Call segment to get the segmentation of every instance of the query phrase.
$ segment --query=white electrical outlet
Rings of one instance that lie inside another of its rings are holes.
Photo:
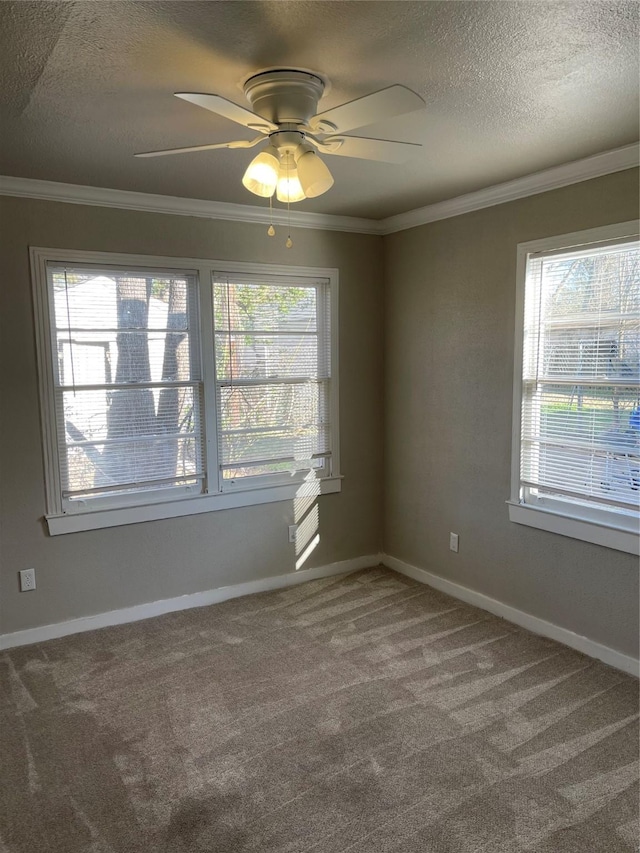
[[[288,526],[288,539],[289,543],[295,543],[296,539],[298,526],[297,524],[293,524]]]
[[[457,533],[450,532],[450,550],[457,553],[459,549],[459,537]]]
[[[35,590],[36,586],[35,569],[31,568],[19,571],[20,585],[20,592]]]

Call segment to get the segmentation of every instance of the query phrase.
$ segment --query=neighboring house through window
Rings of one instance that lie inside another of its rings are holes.
[[[163,258],[137,257],[55,250],[31,249],[38,336],[49,529],[53,534],[294,497],[298,485],[314,477],[321,491],[339,491],[336,359],[337,271]]]
[[[640,494],[640,257],[637,222],[619,225],[519,245],[518,300],[514,410],[513,480],[510,507],[511,520],[638,554],[638,526]]]

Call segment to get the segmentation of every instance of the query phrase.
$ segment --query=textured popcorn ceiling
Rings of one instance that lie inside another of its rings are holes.
[[[134,160],[133,152],[252,137],[250,131],[171,96],[174,91],[215,92],[245,105],[240,82],[252,73],[272,66],[295,66],[318,71],[330,78],[330,90],[321,103],[324,109],[397,82],[412,88],[426,100],[427,110],[369,126],[359,134],[423,143],[424,149],[407,165],[388,165],[336,157],[326,158],[337,182],[327,195],[297,204],[297,209],[380,218],[633,142],[638,136],[638,3],[592,2],[294,2],[124,2],[0,2],[0,174],[248,204],[262,203],[239,183],[252,151],[213,151],[152,160]]]

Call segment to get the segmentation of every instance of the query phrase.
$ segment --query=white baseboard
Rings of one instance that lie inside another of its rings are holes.
[[[636,677],[640,676],[640,662],[636,659],[571,631],[524,612],[469,588],[448,580],[389,555],[383,554],[379,560],[387,567],[467,603],[492,613],[532,632],[552,639]]]
[[[138,621],[172,612],[219,603],[236,597],[284,588],[316,579],[347,573],[382,564],[400,573],[472,605],[483,609],[535,633],[552,639],[636,677],[640,675],[640,661],[594,641],[505,604],[481,593],[436,575],[386,554],[373,554],[286,574],[171,598],[57,623],[0,635],[0,650],[12,648],[115,625]]]
[[[57,623],[0,635],[0,650],[41,642],[73,634],[146,619],[177,611],[219,603],[230,599],[255,593],[279,589],[321,578],[347,573],[381,564],[381,554],[374,554],[295,572],[157,601]]]

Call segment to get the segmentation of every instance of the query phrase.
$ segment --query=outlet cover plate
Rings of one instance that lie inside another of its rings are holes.
[[[31,568],[23,570],[19,571],[20,587],[21,592],[36,590],[36,586],[35,569]]]

